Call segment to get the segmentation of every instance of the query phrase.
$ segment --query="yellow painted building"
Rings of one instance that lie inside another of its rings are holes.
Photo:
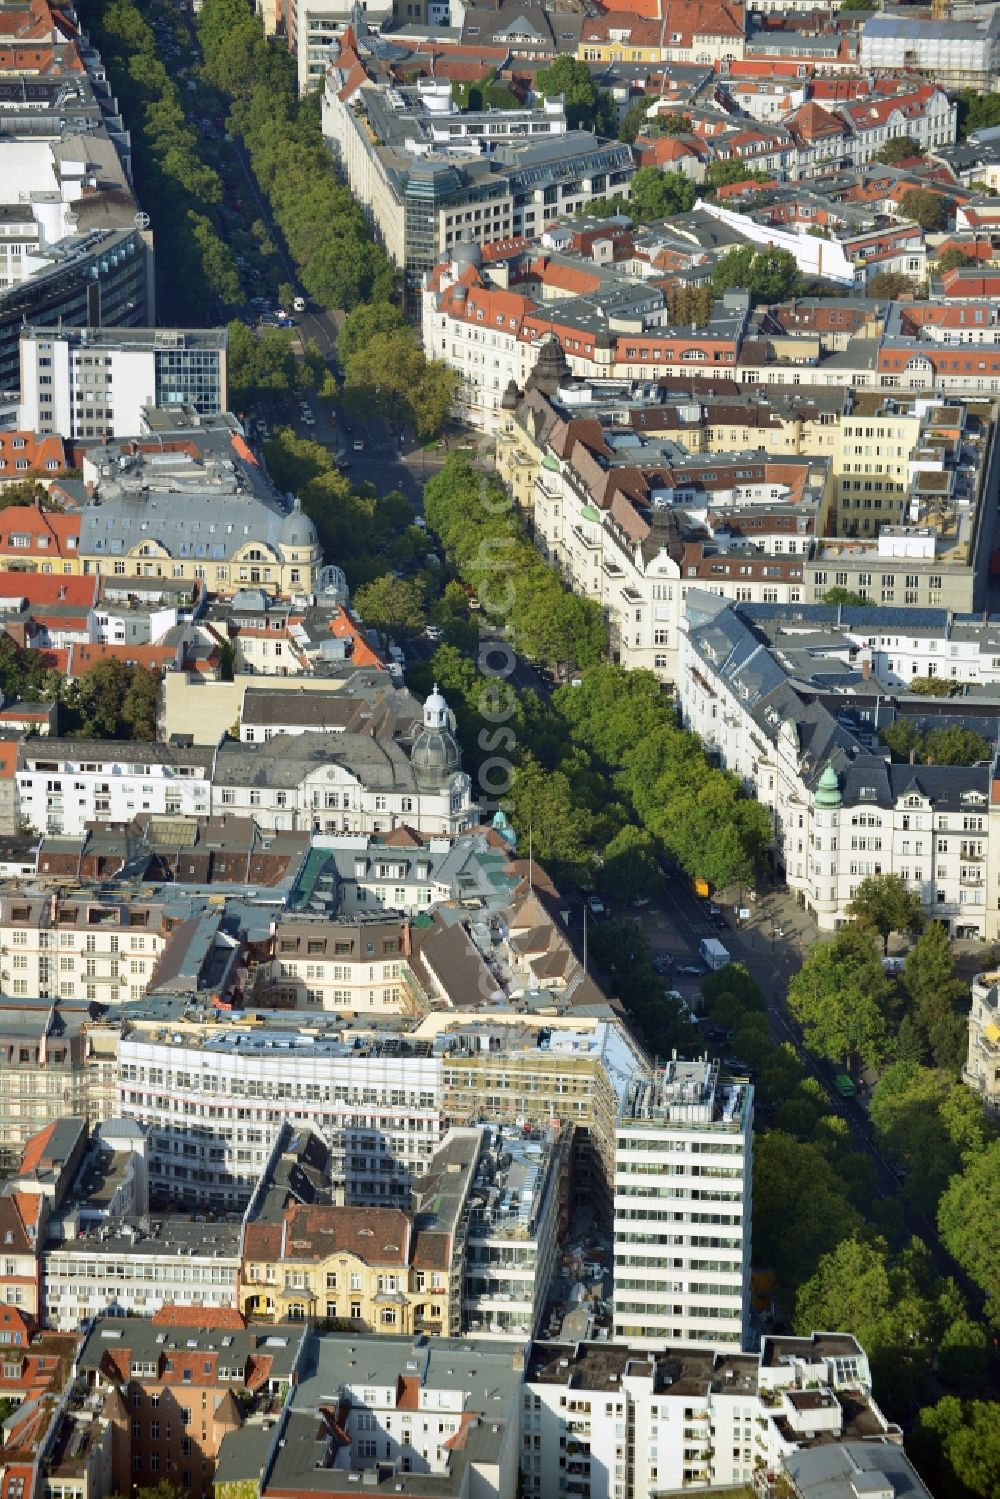
[[[239,1288],[239,1307],[249,1319],[333,1321],[359,1331],[409,1336],[420,1332],[448,1334],[460,1314],[460,1283],[456,1292],[451,1278],[451,1236],[447,1231],[415,1233],[411,1219],[399,1209],[293,1205],[276,1221],[247,1224]]]

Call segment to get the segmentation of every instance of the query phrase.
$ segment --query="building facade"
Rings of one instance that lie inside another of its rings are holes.
[[[732,1352],[747,1346],[750,1322],[750,1246],[753,1110],[753,1089],[745,1079],[728,1080],[719,1074],[718,1063],[672,1061],[649,1081],[639,1082],[623,1101],[615,1133],[614,1222],[614,1338],[645,1349],[699,1345]]]
[[[227,411],[226,330],[120,329],[58,329],[38,327],[22,331],[20,350],[20,416],[25,428],[38,433],[58,433],[67,438],[134,437],[143,430],[143,410],[147,407],[185,407],[207,416]]]
[[[769,611],[726,604],[702,594],[689,596],[678,683],[683,720],[769,811],[774,825],[774,858],[790,889],[814,912],[821,930],[834,930],[849,919],[847,909],[862,878],[896,872],[919,897],[927,913],[957,937],[978,938],[990,935],[993,922],[987,903],[987,868],[990,845],[990,767],[895,764],[863,721],[855,733],[835,710],[799,687],[782,661],[783,646],[794,649],[795,629],[769,617]],[[858,611],[870,621],[865,640],[898,639],[901,620],[893,609]],[[918,661],[922,643],[912,638],[903,650],[911,653]],[[941,630],[948,630],[947,616],[941,612]]]

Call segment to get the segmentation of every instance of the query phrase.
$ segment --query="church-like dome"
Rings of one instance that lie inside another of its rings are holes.
[[[459,275],[463,270],[471,266],[478,268],[481,264],[481,249],[468,225],[463,231],[459,239],[452,247],[452,263]]]
[[[281,523],[278,534],[279,545],[286,547],[313,547],[319,542],[315,526],[301,508],[301,501],[296,497],[292,509]]]
[[[543,394],[552,396],[556,394],[562,385],[572,379],[572,373],[563,348],[555,334],[549,334],[542,343],[533,369],[526,382],[526,390],[537,389]]]
[[[432,692],[425,702],[423,712],[423,727],[413,745],[411,760],[419,790],[439,790],[444,788],[461,765],[461,752],[451,728],[451,717],[446,700],[435,685]]]
[[[814,805],[818,807],[833,808],[842,805],[842,795],[840,790],[839,779],[833,765],[828,763],[820,777],[814,797]]]

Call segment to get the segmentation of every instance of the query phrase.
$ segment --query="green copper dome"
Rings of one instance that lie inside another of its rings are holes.
[[[818,807],[825,807],[830,808],[840,806],[842,801],[838,777],[832,765],[828,764],[820,778],[814,799],[814,804]]]

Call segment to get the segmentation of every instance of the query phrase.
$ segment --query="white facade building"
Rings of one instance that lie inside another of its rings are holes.
[[[410,1054],[405,1044],[385,1047],[315,1034],[261,1029],[194,1027],[179,1030],[134,1029],[120,1040],[118,1113],[151,1126],[149,1179],[152,1198],[207,1203],[213,1209],[243,1208],[268,1159],[275,1132],[285,1122],[310,1125],[332,1148],[335,1176],[342,1182],[348,1204],[407,1205],[410,1182],[422,1173],[443,1136],[440,1059]]]
[[[649,1081],[637,1082],[621,1106],[615,1133],[614,1216],[614,1337],[639,1349],[696,1345],[723,1350],[740,1350],[749,1336],[753,1089],[745,1079],[727,1080],[719,1076],[718,1063],[671,1061]]]
[[[691,1347],[655,1354],[627,1344],[534,1345],[522,1390],[522,1480],[526,1499],[621,1499],[625,1496],[750,1486],[758,1474],[777,1474],[788,1455],[814,1442],[831,1442],[848,1435],[862,1408],[870,1438],[883,1433],[900,1440],[871,1399],[869,1362],[857,1341],[848,1334],[818,1333],[809,1338],[764,1338],[760,1353],[716,1353]]]
[[[462,1326],[476,1337],[528,1340],[537,1334],[557,1261],[560,1226],[560,1195],[565,1189],[571,1130],[527,1130],[516,1126],[499,1126],[478,1159],[466,1234]]]
[[[404,823],[426,834],[456,834],[477,821],[470,778],[460,767],[461,758],[446,700],[435,690],[424,704],[422,729],[403,738],[390,730],[382,734],[313,732],[250,743],[224,740],[218,748],[107,741],[36,739],[20,744],[16,776],[20,816],[41,832],[74,836],[84,833],[87,823],[126,824],[139,814],[198,816],[252,816],[262,830],[308,830],[331,833],[380,833]]]
[[[737,608],[702,594],[690,599],[681,641],[678,693],[684,721],[769,812],[773,820],[775,857],[790,887],[816,916],[821,930],[833,930],[848,919],[847,909],[862,878],[895,872],[918,894],[927,912],[957,937],[978,938],[991,935],[993,918],[987,908],[990,765],[968,767],[891,764],[886,750],[870,749],[821,702],[799,692],[767,640]],[[826,624],[831,639],[825,661],[839,664],[836,631]],[[793,649],[795,622],[781,639],[782,648]],[[895,610],[872,610],[888,629]],[[905,647],[917,656],[922,646],[914,636]]]
[[[109,1234],[106,1230],[45,1248],[42,1255],[44,1326],[67,1333],[84,1327],[96,1316],[128,1316],[149,1317],[166,1304],[179,1303],[208,1311],[237,1306],[237,1283],[240,1265],[239,1226],[225,1223],[197,1224],[184,1220],[144,1228],[126,1222]]]
[[[876,14],[866,21],[861,33],[860,66],[865,71],[887,73],[905,69],[925,74],[947,89],[969,88],[986,93],[996,91],[1000,77],[1000,13],[992,6],[984,6],[972,19],[953,19],[949,16],[933,19],[912,19],[906,14]]]
[[[161,815],[208,816],[211,810],[211,786],[212,750],[146,743],[45,738],[25,741],[19,746],[16,776],[20,817],[40,832],[79,837],[89,822],[126,824],[142,811]]]
[[[132,438],[144,430],[143,407],[192,406],[202,415],[223,413],[227,408],[226,330],[120,329],[36,327],[22,330],[20,344],[20,423],[27,430],[43,433],[56,432],[69,439],[97,435]]]

